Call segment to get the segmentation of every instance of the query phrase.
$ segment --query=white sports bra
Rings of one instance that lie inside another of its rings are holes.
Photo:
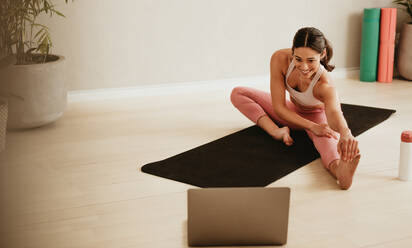
[[[289,76],[295,67],[293,59],[287,71],[287,73],[285,79],[286,88],[288,91],[291,97],[298,103],[303,106],[316,106],[320,104],[322,104],[322,102],[315,98],[313,94],[313,89],[316,84],[318,81],[324,70],[324,68],[322,64],[320,64],[319,68],[311,82],[308,87],[304,92],[299,92],[288,85],[287,80]]]

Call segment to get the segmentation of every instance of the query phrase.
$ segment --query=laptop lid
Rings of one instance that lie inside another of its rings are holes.
[[[252,188],[215,188],[193,189],[188,189],[188,240],[189,246],[243,245],[282,245],[286,243],[287,239],[290,193],[290,188],[284,187],[270,188],[254,187]]]

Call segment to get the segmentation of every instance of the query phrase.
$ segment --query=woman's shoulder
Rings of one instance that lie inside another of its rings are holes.
[[[275,67],[279,69],[284,73],[286,73],[283,71],[287,70],[292,59],[292,51],[289,47],[288,49],[281,49],[274,52],[271,57],[271,66],[273,70],[274,68],[272,67]]]
[[[333,84],[332,79],[329,72],[327,70],[323,70],[323,71],[318,81],[315,86],[314,91],[314,95],[323,98],[323,95],[327,95],[334,92],[336,90],[334,85]]]
[[[324,69],[320,77],[319,76],[318,85],[326,85],[333,86],[332,83],[332,79],[330,73],[325,69]]]
[[[275,51],[272,55],[271,60],[276,60],[276,62],[285,62],[289,63],[292,57],[292,50],[289,48],[285,48],[287,49],[282,49]]]

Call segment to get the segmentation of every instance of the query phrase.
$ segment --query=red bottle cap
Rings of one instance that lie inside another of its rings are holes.
[[[411,143],[412,141],[412,131],[403,131],[401,136],[401,140],[402,142]]]

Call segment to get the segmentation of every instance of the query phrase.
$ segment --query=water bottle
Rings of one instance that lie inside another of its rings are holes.
[[[412,181],[412,131],[403,131],[401,135],[400,153],[399,166],[399,179],[405,181]]]

